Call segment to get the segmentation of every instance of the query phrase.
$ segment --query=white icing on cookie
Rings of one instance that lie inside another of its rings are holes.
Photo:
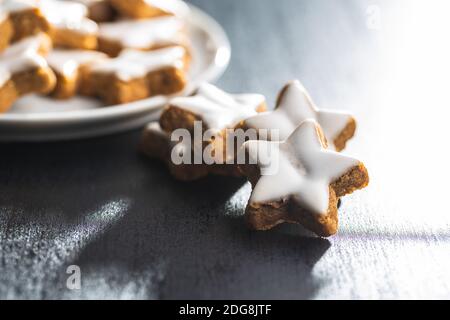
[[[203,83],[199,88],[197,92],[194,96],[186,97],[178,97],[171,100],[170,105],[186,110],[200,117],[208,127],[210,129],[215,129],[220,130],[233,127],[243,120],[257,114],[256,109],[265,102],[264,96],[257,94],[253,94],[231,95],[210,84]]]
[[[182,70],[184,66],[184,59],[187,51],[182,47],[178,46],[171,47],[149,51],[143,51],[128,49],[122,52],[119,57],[102,61],[92,66],[91,71],[95,73],[111,73],[116,75],[121,81],[129,81],[133,79],[145,77],[148,73],[167,67],[174,67]]]
[[[86,6],[80,3],[71,1],[51,0],[40,0],[39,7],[44,15],[50,23],[59,29],[75,30],[75,31],[86,34],[96,34],[98,30],[98,25],[93,21],[87,18],[88,14],[88,10]]]
[[[285,140],[297,127],[301,123],[307,119],[314,119],[321,125],[330,148],[334,148],[333,142],[346,126],[352,117],[349,113],[334,111],[318,110],[311,98],[303,86],[299,81],[293,81],[283,92],[276,110],[272,112],[262,113],[245,121],[246,125],[251,128],[260,129],[278,129],[280,133],[279,140]]]
[[[184,22],[180,19],[176,17],[160,17],[158,18],[139,20],[125,20],[109,23],[104,23],[100,24],[99,37],[107,40],[119,42],[124,48],[141,49],[148,49],[157,46],[161,46],[171,44],[185,44],[185,35],[183,34]]]
[[[318,134],[319,126],[315,120],[306,120],[299,126],[285,142],[253,141],[246,142],[243,147],[249,155],[250,159],[273,174],[261,176],[252,193],[250,203],[262,203],[281,200],[292,196],[300,205],[318,214],[327,214],[329,203],[329,185],[344,175],[360,163],[358,160],[324,148]]]
[[[13,74],[35,68],[44,68],[48,67],[46,60],[39,54],[39,49],[44,45],[48,45],[44,42],[49,41],[48,36],[42,35],[36,35],[38,36],[29,37],[17,42],[10,46],[0,54],[0,86],[2,86],[10,79]]]
[[[78,71],[81,66],[88,65],[92,63],[97,63],[108,58],[107,55],[100,52],[95,51],[83,50],[70,50],[54,49],[47,57],[47,61],[50,67],[58,73],[67,77],[75,77]]]
[[[189,12],[189,8],[183,1],[177,0],[144,0],[145,3],[149,5],[167,13],[176,15],[181,16],[186,16]]]

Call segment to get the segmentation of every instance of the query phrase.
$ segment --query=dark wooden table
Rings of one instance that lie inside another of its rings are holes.
[[[263,233],[249,231],[243,223],[242,214],[250,189],[241,179],[211,178],[194,183],[178,183],[171,178],[163,166],[140,157],[136,150],[140,131],[91,140],[43,144],[1,144],[0,150],[0,298],[190,298],[371,298],[450,298],[450,213],[448,207],[449,156],[450,64],[448,1],[306,0],[198,0],[191,1],[219,20],[231,38],[233,53],[230,67],[219,83],[226,90],[238,92],[259,92],[265,94],[272,104],[280,87],[289,79],[300,78],[320,106],[353,111],[359,121],[359,132],[346,151],[364,160],[371,172],[371,186],[365,190],[345,198],[340,209],[341,233],[329,239],[315,238],[296,226],[285,226]],[[81,270],[81,291],[66,288],[67,267],[77,264]]]

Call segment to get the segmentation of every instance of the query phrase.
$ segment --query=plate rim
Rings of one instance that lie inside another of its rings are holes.
[[[0,125],[6,125],[10,126],[14,124],[25,126],[36,124],[36,125],[49,124],[74,123],[105,121],[123,116],[131,116],[146,112],[152,113],[155,112],[170,100],[170,97],[162,96],[157,96],[129,103],[103,107],[103,108],[84,110],[77,110],[62,112],[40,113],[0,114]],[[209,38],[215,42],[216,52],[215,62],[208,66],[198,77],[195,82],[189,83],[182,95],[185,95],[191,92],[202,82],[214,82],[220,78],[226,70],[229,65],[231,58],[231,46],[230,41],[224,29],[213,17],[194,5],[189,3],[188,5],[191,11],[189,21],[189,25],[194,25],[198,27],[209,34]]]

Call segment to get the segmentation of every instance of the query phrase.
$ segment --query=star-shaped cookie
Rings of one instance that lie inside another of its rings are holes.
[[[227,141],[228,133],[231,138],[235,129],[240,127],[245,118],[255,115],[259,111],[265,111],[265,97],[258,94],[230,94],[210,84],[204,83],[199,88],[191,97],[179,97],[172,99],[163,111],[159,121],[148,126],[144,130],[141,143],[141,149],[149,158],[158,158],[164,161],[172,174],[176,179],[185,181],[196,180],[210,174],[229,176],[242,176],[235,161],[237,150],[244,141],[228,148]],[[173,163],[173,155],[179,155],[179,149],[174,146],[183,147],[183,155],[190,156],[190,163],[177,164]],[[180,139],[176,132],[179,128],[188,133],[188,142],[183,139],[180,145]],[[213,163],[209,163],[203,156],[208,149]],[[213,136],[201,137],[206,130],[212,130]],[[196,154],[201,156],[196,163]],[[201,132],[198,136],[197,127]],[[196,127],[196,121],[201,125]],[[171,140],[175,137],[175,142]]]
[[[253,191],[246,210],[247,220],[252,227],[258,230],[268,230],[281,223],[287,222],[300,224],[321,236],[329,236],[335,234],[338,228],[338,214],[337,205],[339,198],[367,186],[369,180],[368,173],[363,163],[358,160],[328,149],[324,134],[318,123],[314,120],[305,120],[284,142],[276,142],[260,140],[249,141],[244,144],[241,151],[245,152],[247,163],[240,166],[241,171],[247,176],[253,186]]]
[[[284,141],[304,120],[311,119],[316,120],[322,128],[330,148],[340,151],[345,148],[346,142],[353,137],[356,129],[356,121],[350,114],[342,112],[323,110],[319,110],[315,105],[310,96],[299,81],[296,80],[289,83],[284,87],[279,95],[277,102],[276,109],[272,112],[263,113],[250,118],[245,121],[245,127],[250,128],[259,129],[278,130],[280,136],[269,139]]]
[[[56,80],[55,75],[49,67],[43,55],[47,53],[51,47],[51,39],[43,33],[35,36],[23,39],[14,43],[0,54],[0,113],[7,111],[11,106],[15,100],[22,96],[32,93],[46,94],[55,88]]]
[[[264,96],[259,94],[230,94],[210,84],[203,83],[199,88],[194,95],[187,97],[179,97],[171,100],[168,107],[164,110],[160,120],[161,126],[167,131],[172,131],[182,127],[193,132],[194,121],[201,121],[203,129],[216,131],[218,132],[228,128],[233,128],[237,127],[246,119],[256,115],[260,112],[265,110],[266,106]]]
[[[203,149],[209,149],[213,159],[216,164],[228,162],[234,159],[237,152],[241,145],[237,146],[230,143],[234,138],[233,134],[235,130],[242,127],[244,120],[266,110],[265,97],[259,94],[230,94],[210,84],[204,83],[198,89],[194,95],[187,97],[178,97],[171,100],[168,106],[164,109],[160,119],[161,126],[166,132],[171,133],[178,129],[186,129],[195,137],[196,131],[201,133],[204,137],[203,141],[199,141]],[[228,166],[234,171],[238,167]]]

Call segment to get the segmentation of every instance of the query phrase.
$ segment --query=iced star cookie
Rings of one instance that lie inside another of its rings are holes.
[[[183,1],[179,0],[109,0],[115,9],[123,15],[128,17],[141,19],[144,18],[152,18],[162,16],[174,15],[183,16],[187,15],[189,9]]]
[[[0,6],[0,53],[8,46],[13,36],[14,32],[12,24],[9,18],[9,14]]]
[[[232,128],[237,127],[245,117],[256,114],[256,112],[265,110],[265,99],[262,95],[252,94],[231,95],[209,84],[203,84],[193,96],[182,98],[174,98],[165,109],[160,120],[165,126],[167,131],[163,130],[158,122],[151,123],[144,129],[140,145],[140,149],[147,157],[160,160],[164,162],[175,179],[183,181],[190,181],[199,179],[208,175],[241,176],[239,169],[235,163],[227,164],[225,160],[227,156],[223,138],[203,145],[203,140],[198,143],[194,140],[194,118],[207,121],[207,126],[220,136],[224,136],[226,127]],[[204,150],[208,144],[213,146],[213,150],[218,156],[215,160],[221,160],[221,162],[206,164],[202,158]],[[178,129],[186,129],[192,132],[188,140],[178,139],[172,140],[172,134]],[[187,155],[188,162],[175,163],[175,159],[183,158]],[[196,163],[196,153],[201,156]],[[190,110],[196,110],[194,115]],[[218,155],[223,154],[223,158]]]
[[[104,23],[100,24],[99,35],[99,50],[113,57],[117,56],[123,49],[151,50],[166,47],[180,45],[188,49],[188,41],[185,32],[185,24],[183,20],[176,17],[163,17],[154,19],[138,20],[124,20],[108,23]]]
[[[276,129],[279,133],[278,139],[285,140],[304,120],[313,119],[317,121],[322,128],[330,148],[340,151],[345,148],[347,141],[353,137],[356,129],[356,120],[349,114],[344,112],[321,110],[317,108],[309,95],[303,86],[299,81],[293,81],[285,86],[279,95],[275,111],[255,116],[246,120],[244,125],[248,128],[263,129]]]
[[[68,99],[78,93],[80,87],[84,82],[87,76],[89,66],[94,63],[98,63],[107,59],[108,58],[106,54],[100,52],[87,50],[71,50],[55,49],[49,53],[49,54],[46,58],[49,65],[55,73],[57,79],[57,83],[55,89],[51,93],[52,96],[58,99]]]
[[[240,169],[247,176],[253,187],[252,194],[246,209],[246,217],[250,226],[257,230],[268,230],[284,222],[300,224],[321,236],[327,237],[336,233],[338,229],[338,211],[337,206],[339,198],[367,186],[369,181],[368,173],[363,163],[358,160],[327,149],[327,144],[322,130],[315,120],[305,120],[284,142],[276,142],[260,140],[247,141],[241,150],[245,153],[247,161],[245,165],[240,165]]]
[[[97,42],[98,24],[88,18],[88,10],[86,6],[80,3],[71,1],[49,0],[39,0],[39,7],[45,17],[50,25],[50,33],[54,42],[55,46],[59,47],[81,49],[92,50],[97,48]]]
[[[258,94],[239,94],[235,95],[229,94],[210,84],[202,84],[193,96],[185,97],[179,97],[172,99],[164,110],[159,121],[163,130],[169,134],[173,133],[178,129],[185,129],[189,132],[192,139],[197,136],[201,141],[192,141],[192,145],[200,149],[200,154],[208,153],[210,162],[206,169],[208,173],[235,176],[240,175],[235,159],[237,151],[236,146],[239,142],[234,135],[236,129],[240,128],[244,119],[266,110],[265,97]]]
[[[0,5],[4,12],[9,15],[9,19],[14,30],[12,40],[14,42],[22,39],[31,36],[41,33],[48,33],[50,30],[50,25],[39,6],[39,2],[35,0],[4,0]]]
[[[146,98],[157,95],[170,95],[181,91],[185,88],[186,82],[186,50],[182,47],[171,47],[150,51],[124,50],[118,58],[111,58],[92,65],[89,69],[88,75],[81,91],[84,94],[97,96],[101,98],[108,104],[117,104],[130,102]]]
[[[55,76],[44,58],[41,54],[49,51],[50,41],[45,35],[39,35],[23,39],[13,44],[0,54],[0,113],[7,111],[16,99],[29,93],[40,93],[45,94],[52,90],[55,85]]]

